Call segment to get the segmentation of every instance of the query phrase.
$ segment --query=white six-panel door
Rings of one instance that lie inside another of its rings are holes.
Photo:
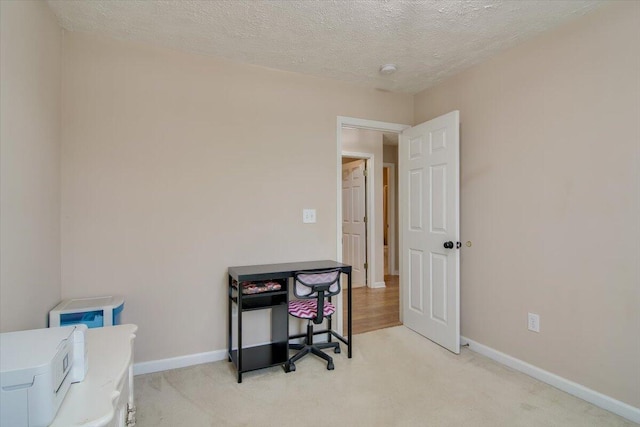
[[[365,166],[365,160],[357,160],[342,165],[342,229],[343,251],[343,262],[352,266],[352,282],[354,287],[366,285],[366,272],[365,268],[366,258],[366,224],[364,220],[366,214],[365,193],[365,178],[364,174]]]
[[[400,250],[402,254],[400,278],[403,284],[403,324],[455,353],[459,353],[460,329],[459,280],[459,164],[459,112],[455,111],[406,130],[400,135],[399,158],[401,234]],[[453,248],[444,247],[447,242],[452,242]]]

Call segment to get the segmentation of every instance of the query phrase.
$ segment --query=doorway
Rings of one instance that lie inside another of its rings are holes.
[[[344,128],[342,133],[340,183],[340,216],[338,224],[342,224],[340,240],[341,245],[342,261],[353,266],[353,334],[361,333],[402,324],[400,318],[400,283],[395,260],[397,252],[397,234],[395,224],[397,213],[395,194],[397,194],[396,182],[398,139],[398,132],[386,132],[349,126]],[[364,283],[357,279],[360,259],[358,253],[366,253],[365,269],[367,277]],[[358,176],[365,161],[364,180],[368,189],[364,192],[359,184],[351,184],[362,180],[353,178]],[[357,243],[364,243],[367,249],[357,249]],[[342,307],[346,307],[346,291],[343,295],[345,300]],[[359,238],[364,232],[367,239]]]
[[[404,125],[344,117],[337,117],[337,164],[339,166],[343,147],[343,133],[347,127],[360,130],[389,132],[400,135],[398,158],[399,220],[399,246],[403,255],[399,257],[400,286],[399,291],[400,320],[403,324],[454,353],[458,354],[460,346],[460,236],[460,193],[459,176],[460,126],[459,111],[453,111],[412,127]],[[342,298],[338,298],[336,329],[343,330],[344,316]],[[341,223],[341,184],[337,184],[337,224]],[[338,227],[337,258],[342,259],[341,227]],[[379,278],[382,274],[383,268],[370,270]],[[349,325],[355,318],[349,315]],[[382,181],[382,167],[378,180]],[[337,173],[341,175],[341,168],[337,168]],[[371,264],[378,258],[372,257]],[[376,233],[382,233],[381,227]],[[381,268],[384,261],[379,261]]]

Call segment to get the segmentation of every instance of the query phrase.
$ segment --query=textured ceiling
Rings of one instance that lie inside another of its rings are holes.
[[[66,30],[97,33],[120,39],[156,44],[184,51],[226,58],[230,60],[346,81],[367,87],[400,92],[415,93],[490,56],[497,52],[594,9],[604,2],[599,0],[546,0],[540,1],[518,0],[431,0],[417,1],[395,0],[384,1],[314,0],[299,1],[289,0],[172,1],[48,0],[49,5]],[[381,64],[396,63],[399,71],[385,77],[378,72]]]

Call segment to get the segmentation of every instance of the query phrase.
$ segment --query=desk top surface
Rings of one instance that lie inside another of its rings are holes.
[[[351,273],[351,266],[331,260],[322,260],[318,261],[313,261],[273,264],[255,265],[229,267],[228,270],[229,275],[239,280],[264,280],[274,278],[274,275],[285,276],[293,276],[293,273],[300,271],[310,271],[337,268],[341,268],[344,273]]]

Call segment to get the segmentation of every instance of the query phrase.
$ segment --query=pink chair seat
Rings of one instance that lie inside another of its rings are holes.
[[[288,309],[289,314],[295,317],[306,319],[312,319],[316,317],[317,309],[317,300],[293,300],[289,302]],[[332,314],[336,311],[335,305],[329,302],[325,301],[324,306],[323,312],[324,316],[328,316]]]

